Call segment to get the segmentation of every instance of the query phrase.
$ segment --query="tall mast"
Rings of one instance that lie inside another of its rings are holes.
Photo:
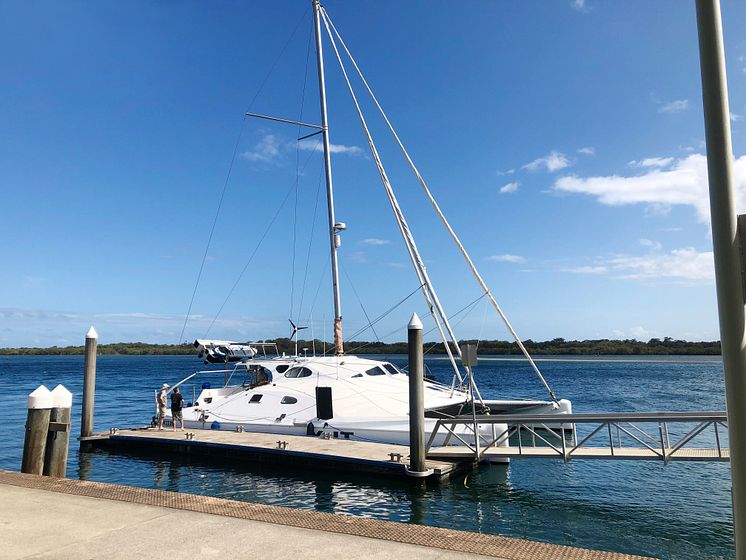
[[[312,0],[314,15],[314,27],[315,33],[320,99],[321,119],[327,196],[332,278],[335,316],[334,323],[334,338],[335,354],[339,355],[343,354],[342,322],[337,253],[337,236],[338,230],[334,215],[333,189],[331,167],[329,134],[328,130],[324,70],[320,22],[320,0]]]

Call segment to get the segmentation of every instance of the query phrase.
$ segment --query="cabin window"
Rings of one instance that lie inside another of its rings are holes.
[[[289,367],[289,365],[285,365],[279,365],[275,368],[278,373],[282,373],[286,372]]]
[[[252,395],[251,399],[249,401],[250,405],[252,403],[259,403],[261,400],[263,396],[262,394],[254,394],[256,395]]]
[[[287,378],[291,378],[308,377],[312,375],[312,371],[308,368],[304,367],[293,367],[286,371],[284,376]]]
[[[394,365],[389,363],[386,363],[382,366],[391,374],[397,374],[401,373]]]
[[[385,371],[384,371],[378,367],[375,367],[370,369],[366,370],[365,374],[372,376],[376,376],[385,375]]]
[[[363,374],[359,373],[357,374],[356,374],[350,377],[354,378],[358,378],[363,377]]]
[[[281,399],[280,404],[293,404],[297,403],[297,398],[290,396],[285,396]]]

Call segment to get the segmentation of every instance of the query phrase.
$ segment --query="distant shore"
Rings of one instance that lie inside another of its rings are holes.
[[[713,356],[721,354],[720,341],[690,342],[667,337],[662,339],[654,338],[647,341],[602,339],[577,341],[558,338],[547,341],[525,340],[524,344],[529,353],[536,356],[547,355],[560,356],[651,356],[672,355],[695,356]],[[195,348],[190,344],[155,344],[136,342],[125,343],[100,344],[97,351],[101,355],[189,355],[195,353]],[[405,342],[388,343],[378,342],[352,341],[345,343],[345,352],[359,354],[407,354],[407,346]],[[74,355],[83,354],[84,346],[72,346],[60,347],[54,346],[45,348],[30,347],[0,348],[0,355]],[[479,355],[497,355],[501,356],[520,355],[521,351],[515,342],[492,340],[462,340],[459,344],[478,344]],[[318,340],[298,340],[298,348],[307,350],[310,355],[314,348],[318,354],[333,347],[331,343]],[[267,341],[276,344],[279,353],[293,354],[296,343],[285,337]],[[442,343],[424,343],[428,355],[447,354]],[[490,358],[495,359],[511,359],[507,358]]]

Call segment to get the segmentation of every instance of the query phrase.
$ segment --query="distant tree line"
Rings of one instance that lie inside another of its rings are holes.
[[[617,340],[605,339],[576,341],[557,338],[547,341],[525,340],[524,345],[532,355],[719,355],[721,350],[719,341],[692,342],[667,338],[652,338],[646,342],[633,339]],[[138,342],[127,343],[102,344],[97,347],[99,355],[173,355],[194,354],[196,349],[190,344],[151,344]],[[349,341],[344,344],[346,352],[361,354],[407,354],[407,342],[385,343],[381,342]],[[0,348],[0,355],[70,355],[83,354],[84,346],[72,346],[60,347],[55,346],[48,348]],[[522,353],[515,342],[495,340],[464,340],[459,343],[478,344],[478,354],[512,355]],[[298,340],[299,354],[313,354],[314,348],[317,354],[331,350],[334,345],[318,340]],[[288,338],[278,338],[265,341],[276,343],[280,353],[293,354],[295,342]],[[446,354],[443,343],[424,343],[427,354]]]

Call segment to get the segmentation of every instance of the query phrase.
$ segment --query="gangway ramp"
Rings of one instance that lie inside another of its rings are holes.
[[[711,412],[642,412],[620,413],[587,413],[552,415],[479,415],[475,419],[482,432],[485,426],[494,425],[492,438],[482,436],[477,440],[457,435],[455,428],[459,425],[471,426],[473,435],[473,419],[464,418],[440,419],[428,442],[427,459],[454,460],[472,457],[476,460],[494,460],[518,458],[562,459],[566,462],[577,459],[633,460],[690,461],[730,461],[730,453],[727,444],[727,416],[724,411]],[[432,445],[439,433],[446,434],[445,445],[436,447]]]

